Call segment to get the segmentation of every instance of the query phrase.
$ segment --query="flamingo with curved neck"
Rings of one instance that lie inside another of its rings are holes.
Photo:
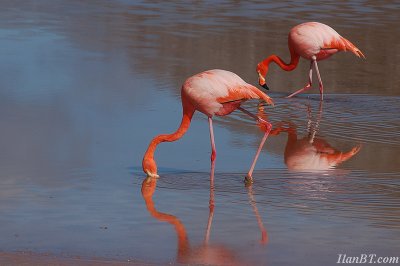
[[[305,87],[287,96],[289,98],[294,96],[311,88],[312,82],[312,69],[315,68],[319,82],[319,86],[321,98],[323,101],[323,83],[318,68],[317,61],[325,59],[340,51],[350,51],[358,57],[362,57],[365,58],[364,54],[353,44],[351,42],[340,35],[333,29],[327,25],[317,22],[306,22],[296,26],[290,30],[288,38],[288,44],[291,58],[289,63],[285,63],[281,58],[276,55],[269,56],[258,64],[256,70],[258,74],[259,84],[266,89],[269,89],[266,83],[266,77],[270,63],[274,62],[282,69],[286,71],[292,71],[297,67],[300,57],[310,60],[309,77],[309,82]]]
[[[213,163],[216,157],[216,152],[212,120],[213,116],[224,116],[229,114],[235,110],[240,110],[254,119],[260,124],[264,125],[265,132],[253,161],[251,167],[246,176],[246,182],[253,182],[252,175],[258,157],[271,129],[271,124],[263,119],[253,114],[241,107],[242,103],[250,99],[261,99],[269,104],[273,104],[272,99],[255,87],[245,82],[237,75],[231,72],[223,70],[216,69],[203,72],[195,75],[187,79],[184,83],[181,90],[181,96],[183,113],[181,123],[178,129],[173,134],[164,134],[156,136],[150,143],[142,161],[143,170],[149,177],[158,177],[157,169],[157,165],[154,158],[154,154],[157,147],[161,142],[169,142],[178,140],[186,133],[190,125],[193,115],[196,110],[208,116],[211,145],[211,160]]]

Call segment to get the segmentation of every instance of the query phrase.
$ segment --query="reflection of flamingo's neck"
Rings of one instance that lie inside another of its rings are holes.
[[[178,257],[181,257],[188,253],[190,247],[188,239],[185,228],[181,221],[175,216],[157,211],[154,204],[152,197],[155,190],[157,180],[153,179],[147,184],[145,179],[142,185],[142,195],[145,201],[146,207],[149,213],[155,218],[160,221],[167,222],[173,225],[177,234],[178,242]]]

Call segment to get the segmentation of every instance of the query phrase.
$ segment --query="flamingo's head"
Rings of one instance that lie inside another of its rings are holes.
[[[143,170],[147,175],[149,177],[159,177],[159,175],[157,173],[157,166],[155,160],[152,158],[147,158],[145,157],[142,162],[142,166]]]
[[[256,70],[258,74],[259,84],[262,87],[267,90],[269,90],[268,85],[267,87],[265,78],[268,71],[268,65],[263,62],[261,62],[257,65],[257,69]]]

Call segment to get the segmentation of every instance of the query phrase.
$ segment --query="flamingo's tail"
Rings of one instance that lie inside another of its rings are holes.
[[[361,57],[365,58],[365,56],[355,45],[345,38],[341,36],[340,37],[340,38],[331,43],[331,46],[341,51],[350,51],[356,55],[357,57]]]
[[[274,106],[274,102],[273,102],[272,98],[271,98],[266,94],[260,90],[255,87],[251,85],[250,86],[250,87],[253,93],[255,93],[259,99],[261,99],[267,103],[268,104]]]
[[[344,48],[343,50],[346,51],[348,50],[355,54],[357,57],[361,57],[365,58],[365,55],[353,44],[350,41],[343,37],[340,37],[341,40],[343,44]]]
[[[336,49],[340,51],[350,51],[356,55],[358,57],[366,58],[365,57],[365,56],[355,45],[345,38],[341,36],[340,35],[337,39],[336,36],[331,42],[324,47],[322,48],[329,49]]]

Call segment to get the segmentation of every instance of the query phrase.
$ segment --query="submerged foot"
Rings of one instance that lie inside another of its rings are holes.
[[[246,175],[244,181],[246,186],[248,186],[252,184],[253,184],[254,181],[253,180],[252,176]]]

